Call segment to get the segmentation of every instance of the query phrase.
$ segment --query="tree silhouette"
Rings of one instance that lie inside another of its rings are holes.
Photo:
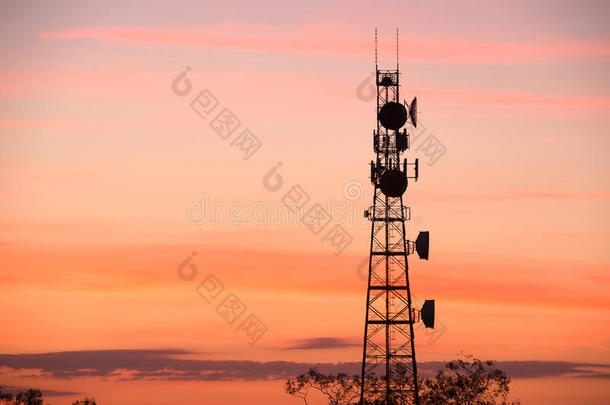
[[[445,369],[438,372],[435,377],[423,381],[421,400],[424,405],[516,405],[520,402],[507,402],[509,387],[511,380],[504,371],[497,369],[493,361],[482,361],[466,354],[463,359],[452,361],[445,364]]]
[[[13,398],[13,394],[11,393],[4,393],[3,394],[2,389],[0,386],[0,400],[3,400],[3,402],[11,401]],[[1,401],[0,404],[2,403]]]
[[[28,389],[30,390],[19,392],[16,396],[14,402],[15,405],[43,405],[42,392],[38,389]]]
[[[0,405],[9,405],[11,404],[13,399],[13,395],[12,393],[2,392],[2,388],[0,386]]]
[[[519,402],[507,402],[510,380],[504,371],[497,369],[493,361],[482,361],[466,354],[464,358],[446,363],[445,368],[437,373],[435,377],[420,380],[420,404],[425,405],[519,405]],[[302,399],[308,405],[308,394],[313,390],[319,391],[326,396],[331,405],[350,405],[359,403],[361,377],[356,375],[350,376],[342,373],[335,375],[326,375],[313,368],[306,373],[286,381],[285,388],[286,393]],[[383,376],[368,376],[365,380],[365,405],[370,404],[399,405],[410,403],[408,370],[398,368],[393,371],[392,381],[397,390],[391,397],[388,404],[385,397],[385,381]]]
[[[84,399],[75,401],[72,405],[97,405],[95,399],[92,397],[85,397]]]
[[[14,395],[12,393],[2,392],[0,387],[0,405],[43,405],[43,395],[40,389],[29,389],[26,391],[22,391]],[[51,405],[47,403],[46,405]]]
[[[335,376],[322,374],[315,368],[311,368],[307,373],[300,375],[294,379],[289,379],[285,385],[285,391],[289,394],[303,399],[306,405],[308,405],[307,398],[310,390],[316,390],[327,396],[331,405],[347,404],[351,403],[359,396],[360,390],[359,377],[340,373]]]

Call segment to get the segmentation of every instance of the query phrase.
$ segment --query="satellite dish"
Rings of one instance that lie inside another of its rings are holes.
[[[381,190],[386,196],[391,197],[400,197],[406,191],[407,185],[407,178],[406,174],[398,169],[392,169],[384,172],[380,179],[380,186]]]
[[[421,308],[421,318],[426,328],[434,328],[435,312],[435,300],[426,300]]]
[[[395,102],[388,102],[382,106],[379,112],[378,117],[381,125],[387,129],[393,130],[397,130],[401,128],[406,123],[407,119],[407,112],[406,108],[402,104]]]
[[[409,109],[409,115],[414,127],[417,127],[417,97],[414,97],[414,98],[411,103]]]
[[[415,243],[416,251],[420,259],[428,260],[429,250],[429,231],[419,232],[418,236]]]

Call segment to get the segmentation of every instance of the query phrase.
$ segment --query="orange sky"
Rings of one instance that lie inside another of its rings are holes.
[[[287,403],[280,380],[245,382],[233,377],[226,381],[114,380],[108,376],[70,377],[5,365],[3,355],[75,351],[177,349],[196,359],[337,363],[360,361],[366,286],[360,265],[368,255],[370,226],[361,216],[373,198],[367,166],[372,157],[371,134],[375,124],[374,103],[369,96],[373,64],[372,29],[380,27],[380,68],[394,66],[394,27],[399,26],[403,98],[418,97],[420,118],[407,159],[420,158],[420,181],[410,183],[405,198],[413,213],[407,232],[414,239],[419,229],[431,231],[430,262],[410,260],[413,294],[420,299],[434,298],[444,332],[431,337],[419,330],[416,355],[421,362],[452,360],[461,350],[487,360],[610,364],[610,249],[610,162],[607,156],[610,145],[610,39],[608,2],[539,0],[531,2],[467,2],[456,6],[439,1],[370,3],[357,1],[291,3],[109,2],[9,3],[2,4],[0,82],[0,310],[3,329],[0,335],[0,386],[37,386],[60,393],[50,398],[54,405],[68,404],[83,393],[94,394],[102,405],[167,403],[178,396],[208,404]],[[514,379],[514,396],[527,404],[608,403],[607,374],[585,377],[557,371],[550,375]],[[338,256],[327,241],[288,219],[279,202],[295,184],[333,213],[333,225],[341,224],[353,240]],[[221,298],[233,292],[269,330],[253,345],[199,296],[195,288],[211,273],[226,287]],[[223,107],[229,111],[263,143],[247,161],[238,146],[218,136],[209,125]],[[205,89],[218,100],[217,110],[202,118],[190,104]],[[197,277],[191,282],[179,279],[176,267],[196,250]],[[172,92],[172,81],[188,66],[191,91],[183,97]],[[340,343],[327,348],[293,349],[323,336]],[[433,162],[424,147],[433,138],[446,152]],[[266,177],[283,182],[275,192]]]

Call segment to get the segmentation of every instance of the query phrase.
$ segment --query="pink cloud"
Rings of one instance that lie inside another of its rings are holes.
[[[43,97],[82,98],[109,97],[122,99],[166,96],[165,87],[160,87],[158,83],[167,83],[173,77],[161,73],[123,70],[95,71],[71,70],[0,70],[0,76],[4,79],[0,86],[0,98],[38,98]],[[428,104],[458,106],[515,107],[531,110],[535,107],[538,114],[542,110],[554,112],[562,108],[569,108],[573,111],[586,112],[594,110],[610,110],[610,99],[600,97],[548,95],[521,93],[490,93],[444,90],[420,88],[412,91]],[[290,77],[295,90],[309,88],[312,83],[305,80],[303,75]],[[18,121],[13,119],[0,121],[0,128],[14,128],[21,125]],[[343,83],[337,84],[346,87],[355,87],[358,83]],[[51,128],[58,128],[59,123],[52,123]],[[38,125],[22,123],[26,126]]]
[[[351,36],[339,34],[337,29],[332,30],[318,26],[306,27],[298,31],[280,31],[274,28],[262,26],[217,25],[204,29],[195,29],[189,30],[133,27],[135,28],[95,28],[73,29],[41,33],[40,38],[51,40],[102,39],[142,44],[190,46],[202,46],[254,51],[275,52],[300,52],[350,54],[371,58],[371,38],[362,36]],[[430,62],[481,63],[487,64],[531,62],[562,58],[593,57],[610,57],[610,40],[584,40],[553,36],[541,36],[533,38],[527,42],[496,41],[453,37],[421,36],[410,39],[407,52],[409,59]]]
[[[60,97],[64,98],[75,97],[86,98],[91,97],[140,98],[158,95],[159,89],[158,83],[164,83],[169,81],[168,77],[161,74],[148,72],[144,76],[141,72],[112,70],[106,71],[76,70],[52,70],[38,69],[10,70],[0,70],[0,76],[3,80],[0,86],[0,98]]]
[[[479,92],[445,91],[431,90],[421,89],[416,92],[423,95],[437,103],[448,104],[495,106],[539,107],[553,109],[560,107],[566,107],[572,109],[606,109],[610,108],[610,99],[598,97],[571,97],[551,95],[545,95],[521,93],[483,93]]]

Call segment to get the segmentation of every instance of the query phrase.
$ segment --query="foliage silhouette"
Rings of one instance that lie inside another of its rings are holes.
[[[434,377],[420,380],[419,392],[421,405],[520,405],[520,402],[507,402],[511,380],[504,371],[497,369],[493,361],[483,361],[465,354],[463,358],[446,363],[444,369],[439,371]],[[286,393],[301,399],[308,405],[308,395],[315,390],[325,395],[331,405],[353,405],[359,403],[361,377],[357,375],[349,376],[347,374],[327,375],[321,373],[313,367],[306,373],[286,381],[285,388]],[[395,368],[392,381],[399,390],[390,397],[388,404],[385,397],[385,380],[383,376],[368,376],[365,380],[365,392],[364,405],[402,405],[410,403],[411,399],[407,390],[411,388],[408,370],[403,368]]]
[[[307,397],[311,390],[316,390],[327,396],[331,405],[346,404],[352,403],[359,396],[360,390],[360,380],[358,376],[349,376],[343,372],[336,375],[325,375],[321,373],[315,368],[311,368],[307,373],[300,375],[294,379],[289,379],[285,385],[285,391],[289,394],[303,399],[306,405],[308,405]]]
[[[447,362],[444,370],[440,370],[434,378],[423,380],[421,402],[426,405],[517,405],[521,402],[507,402],[511,380],[504,371],[495,368],[493,361],[482,361],[466,354],[463,359]]]
[[[85,397],[84,399],[75,401],[72,405],[97,405],[95,399],[92,397]]]
[[[3,393],[0,388],[0,405],[43,405],[42,392],[38,389],[29,389],[26,391],[22,391],[14,395],[10,393]]]

